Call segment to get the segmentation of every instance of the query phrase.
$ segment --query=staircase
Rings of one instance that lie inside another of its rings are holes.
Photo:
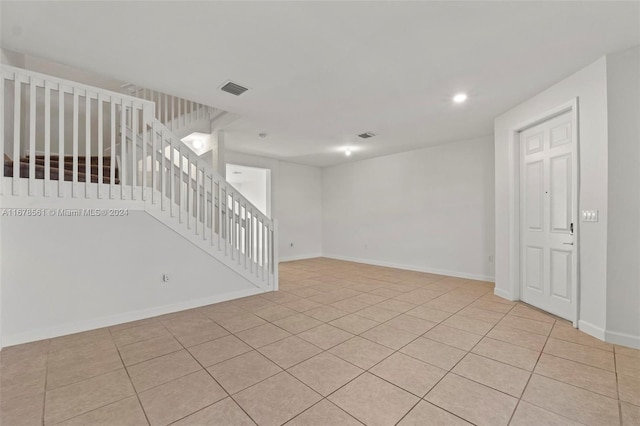
[[[123,208],[143,210],[204,251],[216,261],[222,262],[263,291],[276,290],[278,286],[277,255],[277,223],[263,214],[227,182],[208,164],[200,159],[174,132],[186,131],[192,124],[208,120],[219,111],[214,108],[166,94],[130,86],[122,89],[129,94],[117,93],[1,64],[0,93],[0,132],[3,136],[4,171],[0,188],[0,200],[4,208],[64,207],[73,208]]]

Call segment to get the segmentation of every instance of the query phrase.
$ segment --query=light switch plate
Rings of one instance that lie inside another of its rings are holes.
[[[598,222],[598,210],[583,210],[582,213],[582,221],[585,222]]]

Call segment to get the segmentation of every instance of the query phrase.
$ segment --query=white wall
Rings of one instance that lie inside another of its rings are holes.
[[[607,299],[607,310],[606,327],[608,340],[623,343],[634,337],[640,345],[640,46],[607,56],[608,148],[609,179],[608,184]]]
[[[493,280],[493,265],[488,258],[493,255],[493,138],[486,137],[330,167],[323,170],[323,252],[325,256],[478,279]]]
[[[226,163],[267,169],[271,170],[271,209],[272,217],[278,220],[279,230],[279,255],[281,261],[315,257],[322,256],[322,224],[321,213],[322,209],[321,200],[322,177],[321,169],[316,167],[296,164],[264,157],[255,156],[231,151],[227,151],[222,154]]]
[[[0,224],[2,231],[0,243],[1,259],[2,304],[1,335],[4,346],[91,329],[217,302],[262,291],[144,212],[130,211],[129,217],[1,217]],[[171,277],[167,284],[161,280],[165,272]]]
[[[533,118],[542,116],[550,110],[579,97],[579,109],[580,209],[599,209],[600,222],[583,222],[579,223],[580,251],[580,328],[603,339],[606,319],[605,303],[606,299],[607,263],[607,222],[608,218],[607,199],[608,178],[607,173],[607,142],[606,61],[602,58],[497,118],[495,125],[496,263],[496,294],[512,299],[517,297],[512,287],[515,281],[511,279],[509,263],[514,255],[517,259],[519,248],[512,245],[511,238],[519,230],[510,228],[509,212],[514,202],[509,195],[511,157],[509,147],[512,132],[521,124]]]

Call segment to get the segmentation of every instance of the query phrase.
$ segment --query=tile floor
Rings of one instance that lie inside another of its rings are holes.
[[[283,425],[498,425],[640,425],[640,351],[603,343],[570,327],[567,323],[519,303],[512,303],[492,295],[493,284],[319,258],[282,264],[280,291],[54,339],[6,348],[1,353],[1,426],[37,425]]]

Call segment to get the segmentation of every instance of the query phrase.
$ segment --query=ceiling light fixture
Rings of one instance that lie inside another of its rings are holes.
[[[350,148],[348,148],[345,150],[345,154],[347,157],[351,156],[352,152],[351,152]]]
[[[374,136],[375,136],[375,134],[371,132],[367,132],[357,135],[361,138],[365,139],[370,138]]]
[[[200,139],[194,139],[192,143],[193,148],[197,149],[201,149],[203,146],[203,141]]]
[[[453,101],[456,103],[462,103],[466,101],[468,97],[466,93],[458,93],[453,97]]]

